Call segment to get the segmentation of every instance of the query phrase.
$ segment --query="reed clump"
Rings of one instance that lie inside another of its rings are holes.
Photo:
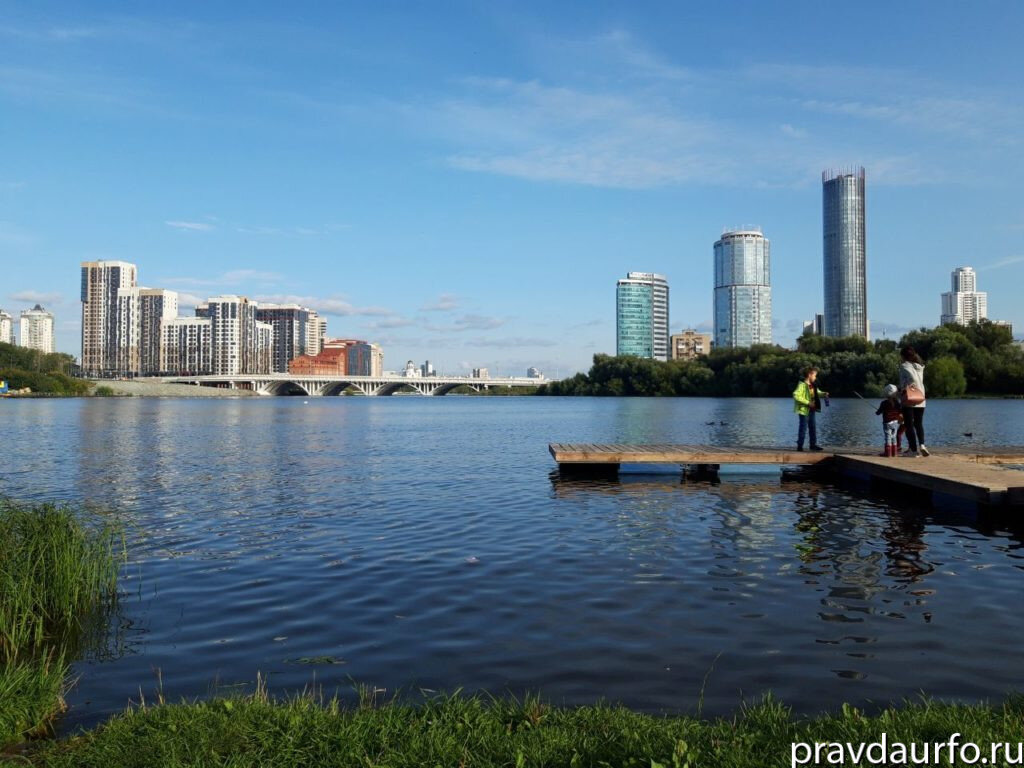
[[[61,697],[70,659],[105,633],[107,616],[115,604],[118,574],[125,555],[124,540],[118,525],[64,506],[51,504],[21,504],[0,499],[0,746],[39,729],[64,706]]]

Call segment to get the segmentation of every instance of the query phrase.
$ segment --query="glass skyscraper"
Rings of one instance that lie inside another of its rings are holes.
[[[868,338],[868,322],[866,304],[865,172],[863,166],[849,171],[828,170],[822,173],[823,191],[824,313],[824,335],[832,337],[859,336]]]
[[[758,228],[724,233],[714,244],[715,287],[714,296],[714,342],[716,348],[747,347],[756,344],[772,344],[770,261],[770,243]]]
[[[629,272],[627,278],[618,280],[616,292],[616,305],[617,355],[631,355],[667,361],[669,349],[669,290],[667,280],[663,275],[651,273]]]

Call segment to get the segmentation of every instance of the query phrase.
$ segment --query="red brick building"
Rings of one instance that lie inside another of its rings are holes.
[[[333,339],[325,341],[322,352],[315,356],[305,355],[296,357],[289,363],[288,372],[296,375],[345,376],[348,372],[348,351],[350,347],[360,344],[365,345],[363,341],[344,339]]]

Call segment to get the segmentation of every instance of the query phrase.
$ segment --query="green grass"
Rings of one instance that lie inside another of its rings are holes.
[[[954,732],[981,745],[1022,740],[1023,701],[1012,699],[999,706],[963,706],[921,701],[868,716],[850,706],[833,715],[809,719],[794,717],[788,708],[770,699],[742,710],[736,717],[709,721],[688,717],[665,717],[642,714],[617,706],[553,707],[534,697],[521,701],[482,697],[442,696],[414,706],[395,702],[376,704],[368,696],[361,706],[347,708],[336,700],[307,695],[276,701],[260,691],[253,695],[192,703],[136,707],[95,730],[64,741],[46,744],[28,755],[31,764],[53,768],[147,768],[278,766],[445,766],[662,766],[765,767],[790,765],[792,742],[872,742],[886,732],[888,742],[945,742]]]
[[[65,644],[82,633],[116,594],[117,575],[123,558],[123,542],[114,526],[102,521],[86,522],[83,515],[65,507],[48,504],[29,506],[0,501],[0,661],[9,662],[51,647]]]
[[[0,746],[15,743],[27,735],[41,735],[54,716],[62,712],[65,708],[63,696],[68,667],[63,657],[55,657],[22,662],[0,664]]]
[[[0,500],[0,747],[24,734],[42,729],[47,719],[62,708],[61,694],[70,659],[105,635],[107,615],[115,603],[118,571],[124,558],[124,544],[116,526],[65,507],[50,504],[26,505]]]

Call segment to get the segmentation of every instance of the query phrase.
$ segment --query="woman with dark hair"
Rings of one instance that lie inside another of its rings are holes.
[[[924,443],[924,434],[923,421],[925,409],[924,363],[913,347],[908,345],[901,350],[902,362],[899,371],[899,385],[908,446],[903,455],[917,457],[930,455]]]

